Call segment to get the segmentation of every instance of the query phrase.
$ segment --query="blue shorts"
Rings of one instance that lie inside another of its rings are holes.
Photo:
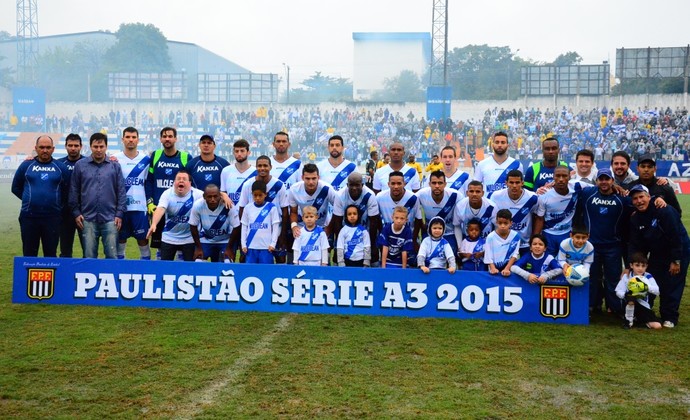
[[[270,264],[274,264],[273,255],[271,252],[266,249],[252,249],[248,249],[245,262],[247,263]]]
[[[128,211],[123,214],[122,226],[119,232],[118,240],[123,241],[130,237],[133,237],[138,240],[146,239],[146,237],[149,227],[149,220],[145,211]]]
[[[547,232],[543,232],[544,236],[547,241],[547,248],[546,253],[555,257],[557,257],[560,245],[562,241],[570,237],[570,232],[562,234],[555,235]]]
[[[218,262],[224,260],[223,255],[227,246],[227,243],[201,243],[203,254],[204,259],[210,258],[212,262]]]

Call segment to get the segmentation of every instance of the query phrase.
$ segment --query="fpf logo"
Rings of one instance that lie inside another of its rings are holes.
[[[561,286],[541,285],[541,298],[540,311],[542,316],[555,319],[558,318],[565,318],[569,316],[570,304],[570,290],[568,286]]]
[[[41,300],[44,299],[48,299],[52,297],[54,293],[55,269],[40,268],[30,268],[28,271],[27,294],[29,298]]]

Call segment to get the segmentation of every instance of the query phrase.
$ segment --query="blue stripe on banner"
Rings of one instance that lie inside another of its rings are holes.
[[[399,272],[393,269],[249,264],[201,264],[192,262],[15,257],[11,302],[18,304],[46,304],[139,307],[155,308],[310,313],[316,314],[423,317],[501,321],[536,322],[552,324],[588,324],[588,288],[551,283],[543,286],[528,283],[513,273],[497,282],[496,277],[484,272],[457,272],[451,275],[445,270],[434,270],[429,274],[410,269]],[[52,296],[30,297],[30,273],[34,269],[53,279],[54,287]],[[304,293],[305,289],[321,291],[317,293]]]

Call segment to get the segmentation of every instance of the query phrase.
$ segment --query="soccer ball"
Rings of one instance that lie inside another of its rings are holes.
[[[627,289],[632,297],[641,298],[645,296],[648,292],[648,288],[647,284],[643,282],[641,278],[637,276],[633,276],[635,277],[630,278],[628,282]]]
[[[584,265],[580,264],[575,264],[568,267],[564,274],[567,281],[571,286],[581,286],[585,284],[589,279],[589,270]]]

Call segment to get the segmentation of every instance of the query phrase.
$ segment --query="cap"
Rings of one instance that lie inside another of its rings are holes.
[[[213,136],[212,136],[208,134],[205,134],[200,137],[199,142],[203,142],[205,140],[209,140],[215,144],[215,140],[214,140]]]
[[[651,162],[654,166],[655,164],[655,158],[653,154],[643,154],[645,155],[641,155],[638,159],[638,165],[645,162]]]
[[[629,191],[629,193],[631,196],[635,194],[633,193],[639,192],[643,192],[649,195],[649,191],[647,187],[641,184],[636,184],[638,185],[634,185]]]
[[[606,168],[604,168],[599,170],[598,170],[596,179],[597,178],[598,179],[602,176],[606,176],[612,179],[613,179],[613,175],[610,169]]]

